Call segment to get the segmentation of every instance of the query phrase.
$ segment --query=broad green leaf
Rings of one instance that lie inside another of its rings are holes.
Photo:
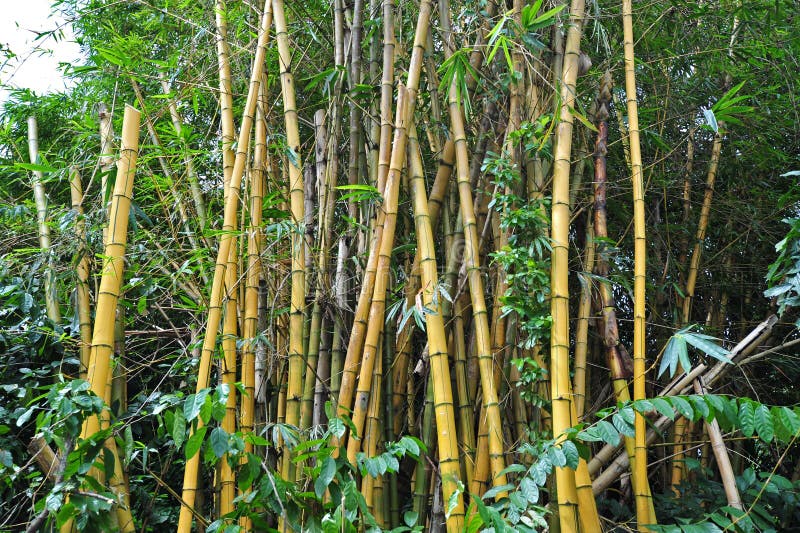
[[[191,422],[196,419],[209,393],[209,389],[202,389],[199,393],[188,395],[184,402],[183,413],[186,420]]]
[[[755,408],[754,415],[754,425],[759,437],[766,442],[771,442],[774,437],[774,430],[773,423],[770,411],[768,407],[764,405],[759,405]]]
[[[657,397],[650,400],[655,408],[661,415],[674,420],[675,416],[675,411],[670,402],[663,398]]]
[[[669,398],[672,404],[680,415],[686,418],[694,421],[698,418],[696,418],[694,410],[689,402],[685,398],[678,396]]]
[[[210,437],[210,444],[215,456],[220,459],[226,452],[227,454],[229,448],[228,443],[228,435],[226,431],[220,427],[215,427],[212,431]]]
[[[539,490],[537,485],[531,478],[525,477],[520,483],[520,491],[530,504],[534,504],[538,503],[539,497]]]
[[[635,435],[634,427],[625,420],[619,413],[615,413],[612,417],[612,421],[615,428],[622,434],[628,437],[634,437]]]
[[[207,430],[207,426],[201,427],[191,435],[187,442],[185,450],[185,456],[186,460],[191,459],[200,449],[202,445]]]
[[[321,499],[334,477],[336,472],[336,462],[334,458],[329,456],[323,461],[320,472],[315,481],[314,486],[315,493],[319,499]]]
[[[618,445],[621,437],[619,432],[611,423],[604,420],[602,420],[597,423],[597,427],[598,433],[607,444]]]
[[[567,461],[567,466],[576,470],[580,459],[580,455],[578,450],[576,446],[571,440],[566,440],[562,443],[561,447]]]
[[[743,434],[748,437],[752,437],[755,430],[755,409],[752,401],[745,399],[740,402],[739,414],[738,418],[739,420],[739,424]]]
[[[182,412],[176,411],[173,418],[173,422],[171,430],[171,435],[176,447],[180,448],[185,439],[186,431],[186,420]]]

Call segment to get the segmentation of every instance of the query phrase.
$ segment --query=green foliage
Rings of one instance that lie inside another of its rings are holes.
[[[676,332],[670,339],[665,349],[659,369],[658,375],[660,376],[669,369],[669,378],[674,377],[679,363],[684,372],[690,372],[692,367],[688,352],[687,345],[690,345],[706,355],[723,362],[733,364],[729,358],[730,352],[714,343],[715,338],[704,334],[692,332],[696,325],[691,325]]]
[[[783,221],[791,226],[784,238],[775,245],[775,249],[778,254],[777,258],[770,266],[766,276],[769,287],[764,293],[765,297],[777,299],[779,314],[783,314],[788,309],[800,306],[800,218],[790,218]],[[796,322],[796,326],[800,328],[800,318]]]

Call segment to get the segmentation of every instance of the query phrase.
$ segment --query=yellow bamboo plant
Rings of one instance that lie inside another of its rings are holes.
[[[634,400],[643,400],[646,395],[645,385],[646,373],[646,315],[646,271],[647,247],[645,232],[646,227],[641,152],[639,134],[638,107],[636,98],[637,90],[635,75],[635,58],[631,0],[623,0],[622,12],[624,40],[625,88],[627,103],[631,177],[633,182],[634,227],[634,307],[633,376]],[[643,414],[637,412],[635,416],[635,460],[633,474],[638,526],[641,531],[648,531],[647,525],[656,525],[656,520],[647,475],[646,421]]]
[[[238,211],[239,193],[245,166],[253,120],[265,62],[269,17],[269,0],[267,0],[259,29],[258,45],[254,59],[247,100],[242,120],[236,154],[229,185],[229,193],[225,204],[223,230],[220,240],[209,301],[206,333],[203,343],[198,369],[197,390],[205,389],[209,384],[212,358],[215,348],[218,331],[222,316],[223,292],[225,287],[226,271],[234,239],[233,232],[238,222]],[[181,533],[188,533],[191,529],[191,524],[198,485],[199,454],[196,454],[187,460],[184,474],[182,503],[177,530]],[[197,430],[202,422],[198,420]]]

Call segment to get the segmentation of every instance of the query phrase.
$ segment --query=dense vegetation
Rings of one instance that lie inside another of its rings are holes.
[[[800,186],[799,24],[792,0],[616,2],[429,1],[242,2],[173,0],[57,0],[52,7],[72,21],[86,61],[64,67],[74,84],[67,93],[42,95],[16,89],[0,114],[0,531],[38,531],[358,531],[787,531],[800,530],[800,364]]]

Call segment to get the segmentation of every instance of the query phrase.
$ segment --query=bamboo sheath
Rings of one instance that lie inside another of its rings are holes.
[[[236,229],[240,186],[245,166],[254,114],[266,55],[270,12],[268,0],[265,4],[253,66],[248,95],[243,116],[235,158],[229,185],[229,193],[225,203],[223,227],[215,267],[210,298],[206,330],[198,369],[197,392],[209,386],[212,359],[222,316],[222,298],[227,265],[234,239],[233,233]],[[195,455],[187,461],[184,473],[182,503],[177,530],[181,533],[190,532],[198,481],[199,453]],[[198,420],[196,428],[192,433],[202,426],[202,421]]]
[[[451,497],[457,490],[460,474],[459,452],[447,344],[442,307],[443,296],[437,292],[445,289],[439,288],[434,246],[434,236],[428,208],[421,155],[413,120],[409,125],[410,172],[418,250],[421,275],[422,297],[424,307],[433,311],[425,315],[429,352],[431,377],[433,385],[433,397],[436,422],[439,463],[444,501],[449,502]],[[464,512],[463,499],[458,492],[455,506],[450,512],[447,522],[448,532],[462,532],[464,525]]]

